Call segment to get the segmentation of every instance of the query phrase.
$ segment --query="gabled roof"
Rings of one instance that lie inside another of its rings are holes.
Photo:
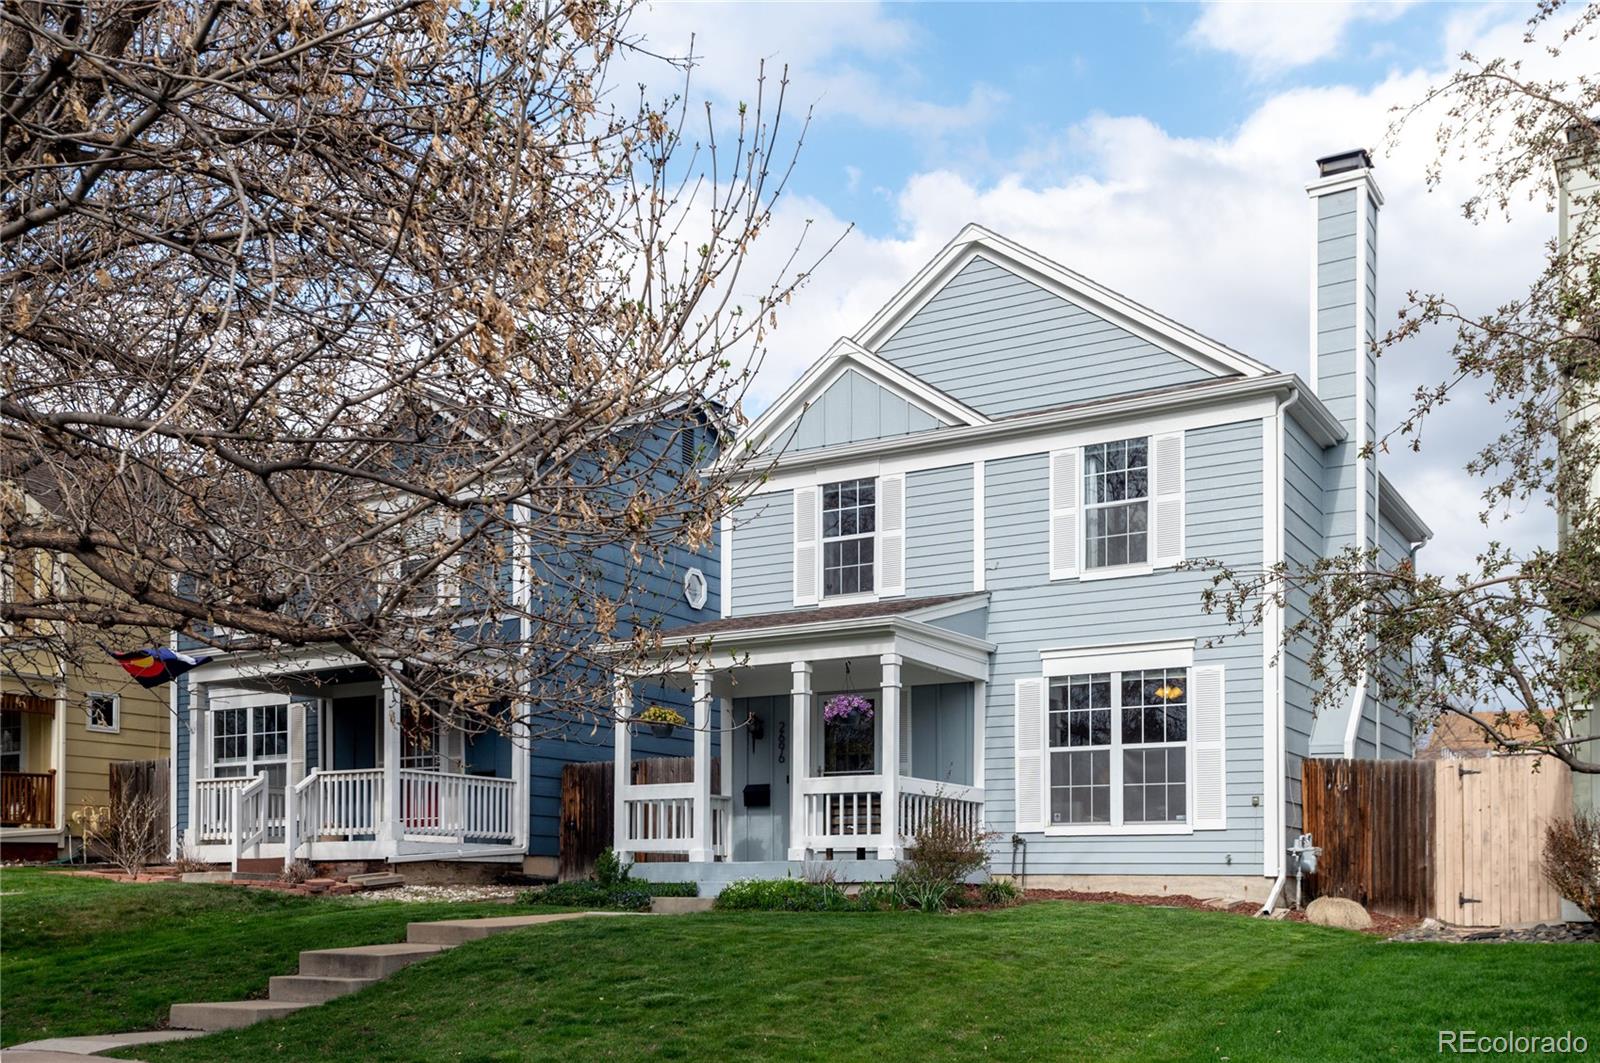
[[[1271,367],[1205,336],[1070,269],[977,224],[969,224],[919,272],[851,339],[863,349],[876,352],[914,312],[941,290],[945,283],[978,256],[1110,321],[1162,349],[1218,375],[1260,376],[1276,372]]]
[[[938,420],[957,425],[974,425],[990,423],[982,414],[943,391],[910,374],[847,338],[841,338],[746,429],[742,437],[758,450],[766,440],[775,439],[836,381],[847,372],[853,370]],[[726,453],[737,459],[734,447]]]

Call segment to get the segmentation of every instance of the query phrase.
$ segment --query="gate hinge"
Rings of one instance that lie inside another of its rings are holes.
[[[1458,777],[1463,777],[1467,775],[1476,775],[1483,773],[1479,770],[1466,768],[1458,765]]]
[[[1470,904],[1481,903],[1481,900],[1476,898],[1467,898],[1463,893],[1458,893],[1458,906],[1463,906]]]

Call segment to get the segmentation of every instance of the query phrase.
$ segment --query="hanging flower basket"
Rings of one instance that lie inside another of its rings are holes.
[[[683,715],[672,709],[658,705],[652,705],[639,714],[636,721],[650,725],[651,732],[661,738],[671,737],[677,726],[684,725],[687,721]]]
[[[831,698],[823,705],[823,718],[825,723],[835,723],[846,722],[860,724],[870,722],[874,716],[873,704],[866,698],[856,694],[841,694]]]

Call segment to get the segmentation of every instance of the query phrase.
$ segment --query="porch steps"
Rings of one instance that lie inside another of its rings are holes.
[[[408,923],[406,942],[302,951],[298,975],[271,977],[268,1000],[176,1004],[171,1007],[169,1025],[176,1029],[208,1031],[240,1028],[268,1019],[281,1018],[298,1010],[359,991],[416,962],[424,960],[456,945],[531,926],[589,917],[629,915],[617,912],[575,912]]]

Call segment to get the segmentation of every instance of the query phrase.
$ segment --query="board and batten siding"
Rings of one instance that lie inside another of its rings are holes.
[[[895,437],[949,427],[944,421],[909,402],[905,397],[883,387],[853,368],[842,374],[800,414],[794,422],[762,449],[769,453],[796,452],[856,442]]]
[[[989,682],[985,734],[986,828],[1001,835],[994,852],[995,869],[1010,871],[1009,835],[1014,828],[1014,684],[1017,679],[1041,674],[1040,649],[1194,637],[1196,665],[1225,666],[1227,829],[1180,835],[1057,836],[1028,834],[1029,874],[1247,874],[1260,867],[1263,817],[1251,800],[1263,793],[1262,643],[1259,631],[1229,638],[1214,648],[1202,643],[1228,632],[1224,619],[1203,613],[1198,595],[1211,579],[1207,572],[1166,570],[1146,575],[1087,581],[1049,581],[1047,490],[1048,458],[1043,453],[988,462],[985,479],[986,560],[996,564],[986,580],[991,596],[987,637],[998,645]],[[1245,567],[1262,562],[1262,426],[1254,420],[1186,432],[1187,553]]]
[[[979,255],[967,264],[874,353],[988,416],[999,416],[1213,378],[1208,372]]]
[[[913,597],[952,594],[973,589],[973,472],[971,463],[910,472],[906,478],[906,596]]]

